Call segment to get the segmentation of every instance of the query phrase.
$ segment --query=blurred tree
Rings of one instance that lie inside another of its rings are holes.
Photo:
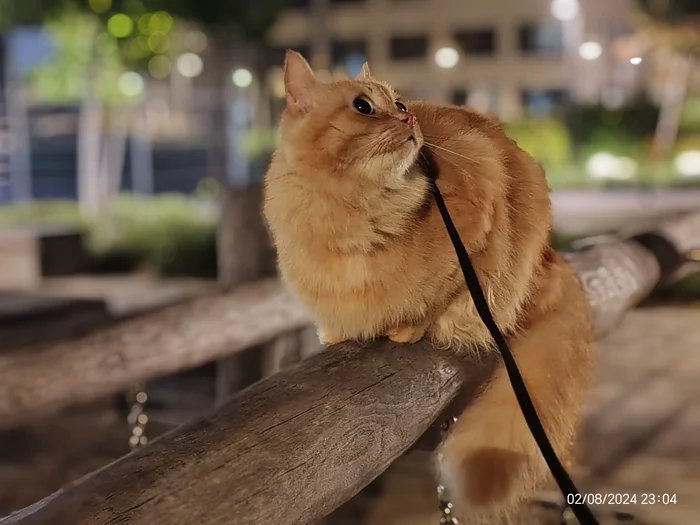
[[[658,123],[652,148],[652,157],[660,160],[667,157],[672,151],[677,135],[684,103],[695,60],[700,52],[700,0],[637,0],[642,13],[641,20],[641,29],[651,45],[664,49],[672,55],[669,65]]]
[[[210,86],[218,104],[212,115],[214,132],[211,146],[210,175],[219,182],[222,213],[218,238],[219,273],[220,281],[226,288],[257,277],[263,265],[265,229],[262,223],[260,206],[261,194],[259,187],[248,188],[232,187],[228,174],[227,152],[230,146],[229,135],[228,100],[233,66],[244,67],[252,72],[258,86],[263,77],[265,64],[259,52],[260,45],[284,4],[284,0],[231,0],[227,1],[185,0],[143,0],[151,10],[166,9],[175,16],[198,24],[209,35],[209,47],[207,56]],[[258,186],[256,182],[249,180],[248,185]]]
[[[259,82],[263,68],[263,62],[258,52],[260,43],[273,24],[285,0],[230,0],[226,1],[204,0],[0,0],[4,2],[12,1],[13,10],[6,11],[12,18],[9,23],[34,23],[70,4],[99,16],[112,36],[118,39],[120,48],[126,51],[126,59],[139,63],[137,59],[146,60],[152,51],[159,55],[160,43],[164,49],[168,39],[163,37],[163,31],[153,30],[151,21],[143,17],[149,14],[167,25],[167,18],[177,17],[198,25],[207,33],[209,42],[205,66],[218,107],[212,112],[213,130],[211,165],[213,177],[221,183],[223,210],[222,226],[219,237],[220,268],[222,281],[226,286],[249,278],[258,271],[259,261],[254,259],[261,251],[253,237],[259,237],[264,230],[261,223],[259,205],[250,204],[251,195],[241,189],[231,188],[227,176],[228,124],[228,94],[231,82],[231,68],[234,64],[243,66],[252,71]],[[95,114],[96,101],[90,97],[96,90],[88,88],[86,102],[90,114]],[[148,66],[150,74],[158,73],[154,63],[155,57],[149,57]],[[87,79],[91,87],[95,69],[88,68]],[[138,34],[145,25],[150,28],[151,34]],[[164,60],[159,59],[162,71],[169,69]],[[96,126],[94,117],[87,127],[94,130]],[[246,254],[250,254],[251,259],[245,260]],[[145,41],[149,51],[142,47]]]

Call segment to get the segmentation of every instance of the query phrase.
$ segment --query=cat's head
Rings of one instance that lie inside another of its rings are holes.
[[[282,147],[299,162],[318,167],[333,166],[334,171],[350,172],[359,176],[378,177],[403,175],[415,161],[423,143],[423,137],[415,118],[407,109],[395,91],[385,83],[372,79],[366,63],[357,78],[329,83],[319,82],[305,58],[291,50],[286,53],[284,77],[287,107],[284,112],[281,125]]]

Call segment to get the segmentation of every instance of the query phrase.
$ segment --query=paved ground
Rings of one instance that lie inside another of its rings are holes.
[[[674,505],[654,504],[619,507],[636,515],[638,524],[671,525],[696,525],[700,509],[700,353],[700,308],[686,306],[645,308],[632,312],[619,330],[600,345],[601,361],[599,385],[588,404],[586,424],[579,445],[579,466],[574,475],[584,491],[635,493],[641,503],[642,494],[674,494],[676,501]],[[128,431],[122,417],[115,409],[112,400],[80,408],[72,408],[61,416],[45,420],[29,428],[0,436],[0,515],[38,500],[68,482],[127,452]],[[342,522],[354,525],[437,525],[435,489],[431,474],[429,455],[412,453],[397,461],[385,477],[381,497],[363,505],[364,519]],[[532,506],[517,523],[521,525],[559,525],[554,511]],[[147,434],[154,438],[163,428],[148,427]],[[606,525],[616,522],[608,516],[601,522]],[[331,522],[327,525],[340,525],[341,521]]]

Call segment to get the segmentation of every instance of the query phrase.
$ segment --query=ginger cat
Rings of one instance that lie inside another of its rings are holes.
[[[320,84],[302,56],[289,50],[285,63],[286,107],[281,120],[281,140],[266,175],[264,212],[278,253],[280,273],[317,317],[324,343],[387,336],[395,342],[410,343],[426,336],[435,344],[459,352],[495,352],[491,337],[477,314],[459,267],[457,258],[418,161],[422,148],[431,150],[438,169],[437,181],[463,242],[471,256],[495,318],[508,341],[550,439],[562,462],[568,459],[583,398],[591,377],[593,336],[587,301],[579,280],[550,245],[551,210],[545,175],[535,160],[509,140],[496,122],[465,108],[439,106],[421,101],[401,101],[389,85],[372,78],[366,65],[357,79]],[[504,369],[500,367],[476,400],[461,416],[441,448],[440,476],[456,506],[456,514],[471,522],[482,519],[489,523],[511,513],[548,478],[549,472],[524,419]]]

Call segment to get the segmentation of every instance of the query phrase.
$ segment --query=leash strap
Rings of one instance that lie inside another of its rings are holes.
[[[452,221],[435,179],[431,179],[433,194],[455,250],[468,288],[480,317],[492,336],[503,359],[507,373],[528,426],[536,441],[546,462],[566,500],[583,501],[577,488],[558,458],[546,434],[513,356],[502,333],[495,322],[469,256]],[[598,521],[585,503],[574,503],[569,505],[575,516],[581,525],[599,525]]]

